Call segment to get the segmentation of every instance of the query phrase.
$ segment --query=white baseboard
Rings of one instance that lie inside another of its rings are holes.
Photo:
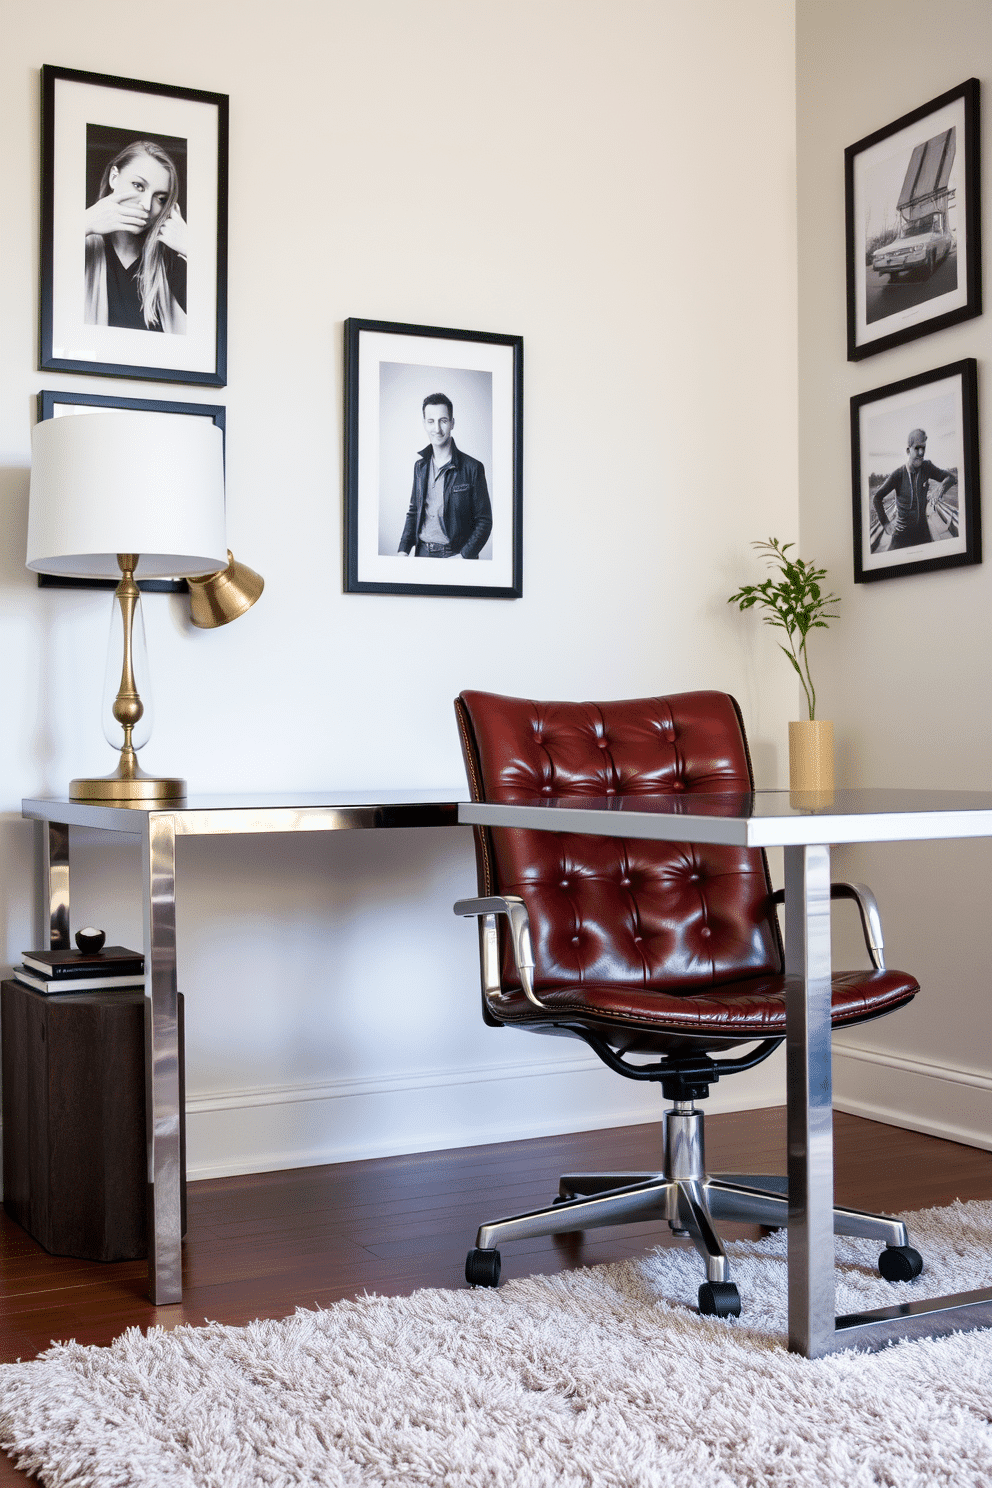
[[[666,1104],[657,1085],[620,1079],[592,1055],[554,1058],[308,1083],[303,1082],[193,1094],[187,1099],[187,1173],[190,1181],[549,1136],[657,1121]],[[758,1109],[784,1101],[784,1053],[780,1051],[759,1068],[714,1086],[704,1109],[712,1113]]]
[[[268,1087],[193,1095],[187,1101],[187,1172],[191,1180],[284,1169],[540,1137],[658,1120],[665,1104],[657,1086],[618,1078],[594,1057],[523,1061],[448,1071],[422,1071],[399,1075]],[[712,1112],[753,1109],[781,1103],[785,1092],[779,1055],[765,1065],[714,1088],[705,1108]]]
[[[992,1151],[992,1075],[982,1071],[956,1068],[875,1050],[835,1042],[833,1050],[833,1096],[836,1109]]]
[[[618,1078],[593,1057],[580,1055],[458,1068],[192,1094],[187,1103],[188,1177],[193,1180],[447,1149],[657,1121],[665,1103],[657,1087]],[[981,1071],[957,1069],[837,1042],[834,1046],[834,1104],[837,1109],[981,1148],[992,1149],[992,1076]],[[714,1087],[704,1109],[712,1113],[757,1109],[784,1103],[784,1054],[781,1050],[761,1067]]]

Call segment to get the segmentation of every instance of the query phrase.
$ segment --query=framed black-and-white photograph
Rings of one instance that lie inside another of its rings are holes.
[[[42,421],[57,417],[78,416],[110,411],[130,411],[159,414],[170,417],[207,418],[225,433],[226,427],[226,410],[222,406],[166,400],[139,399],[48,390],[41,390],[38,395],[38,419]],[[99,589],[116,590],[117,581],[110,579],[97,579],[39,573],[37,579],[39,588]],[[142,592],[186,593],[189,589],[185,579],[141,579],[137,583]]]
[[[345,322],[345,592],[518,599],[522,592],[522,337],[351,319]]]
[[[971,79],[851,146],[845,152],[847,267],[848,360],[856,360],[981,314],[980,174],[979,157],[979,82]]]
[[[40,368],[214,386],[226,384],[228,98],[224,95],[50,66],[42,68],[42,190],[40,332]]]
[[[854,580],[858,583],[981,563],[981,520],[976,360],[968,359],[858,395],[851,399],[854,551]]]

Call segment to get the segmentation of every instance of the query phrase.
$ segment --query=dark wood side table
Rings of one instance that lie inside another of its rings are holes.
[[[0,1016],[2,1023],[3,1202],[5,1211],[51,1254],[103,1261],[127,1260],[147,1257],[147,1162],[145,1092],[145,1001],[142,989],[48,996],[11,979],[0,986]],[[182,1229],[186,1228],[183,999],[179,997],[180,1146]]]

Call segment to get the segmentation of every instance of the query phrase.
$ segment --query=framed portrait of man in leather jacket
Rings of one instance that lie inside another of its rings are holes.
[[[522,420],[522,337],[351,319],[345,323],[345,592],[459,597],[516,598],[521,596]]]

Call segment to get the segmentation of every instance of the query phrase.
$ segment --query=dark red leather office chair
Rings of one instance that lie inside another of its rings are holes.
[[[785,1178],[706,1174],[703,1155],[703,1118],[694,1105],[719,1077],[756,1066],[785,1036],[784,954],[765,854],[755,850],[521,830],[475,828],[480,899],[458,902],[455,913],[479,916],[484,1018],[488,1024],[579,1037],[617,1074],[659,1082],[673,1109],[666,1112],[663,1163],[656,1173],[565,1174],[553,1206],[483,1225],[465,1266],[471,1285],[498,1285],[502,1241],[656,1218],[692,1240],[706,1262],[707,1279],[698,1290],[701,1312],[738,1316],[741,1305],[714,1222],[715,1218],[784,1227],[789,1213]],[[751,791],[754,780],[740,711],[733,697],[712,691],[605,703],[538,702],[469,690],[455,702],[472,799],[513,803],[544,797],[577,798]],[[908,1004],[920,987],[912,976],[884,968],[877,911],[869,891],[854,885],[834,885],[833,896],[857,899],[874,968],[833,975],[833,1026],[850,1026]],[[835,1232],[883,1240],[879,1269],[889,1280],[908,1280],[923,1269],[900,1221],[836,1208]],[[729,1049],[758,1043],[735,1058],[722,1057]]]

